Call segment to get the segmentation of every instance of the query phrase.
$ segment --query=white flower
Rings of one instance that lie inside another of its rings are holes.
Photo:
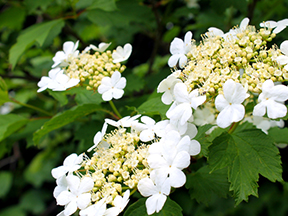
[[[186,65],[187,61],[187,59],[186,54],[187,54],[191,51],[192,47],[191,38],[192,40],[192,32],[189,31],[185,34],[184,41],[177,37],[172,40],[170,47],[170,53],[173,55],[169,58],[168,63],[169,67],[173,67],[176,66],[176,65],[179,60],[179,67],[182,68]]]
[[[286,107],[283,103],[288,99],[288,87],[283,85],[278,85],[274,86],[274,84],[272,80],[267,80],[263,83],[262,88],[262,93],[259,95],[258,100],[260,103],[255,106],[253,111],[253,115],[258,116],[264,116],[267,109],[267,115],[268,117],[273,119],[280,118],[285,116],[287,112],[287,108]]]
[[[230,40],[234,38],[237,39],[237,33],[244,31],[247,27],[249,23],[249,18],[244,18],[241,22],[239,27],[237,28],[230,29],[229,32],[225,33],[221,30],[217,28],[213,27],[208,28],[208,31],[214,35],[215,36],[220,36],[224,38],[225,41]]]
[[[111,42],[109,43],[105,43],[103,42],[99,44],[99,48],[94,45],[91,44],[89,47],[95,51],[102,52],[103,52],[110,46]]]
[[[99,131],[96,133],[93,139],[94,145],[87,150],[89,152],[91,151],[98,146],[98,148],[100,147],[104,147],[106,150],[109,146],[110,145],[106,142],[102,140],[106,132],[108,125],[105,121],[104,124],[103,124],[101,132]],[[102,144],[102,146],[98,145],[101,144]]]
[[[161,98],[162,102],[167,105],[171,104],[172,103],[174,99],[174,95],[173,93],[174,87],[176,83],[180,83],[182,81],[178,79],[173,75],[175,74],[172,74],[168,76],[168,77],[161,81],[157,88],[157,92],[160,93],[164,93]]]
[[[169,151],[168,146],[162,154],[162,156],[158,154],[153,154],[149,155],[148,159],[148,163],[151,169],[152,168],[151,174],[155,174],[159,180],[159,182],[163,183],[168,177],[170,181],[170,185],[175,188],[178,188],[184,185],[186,181],[186,177],[185,175],[181,170],[189,166],[190,162],[190,156],[188,152],[187,151],[173,152]]]
[[[56,199],[58,205],[65,205],[64,215],[67,216],[71,215],[78,209],[76,208],[83,209],[85,208],[90,204],[91,200],[91,195],[90,191],[92,190],[94,186],[94,182],[92,178],[88,177],[85,177],[81,179],[78,177],[73,175],[69,175],[66,179],[67,179],[68,187],[71,191],[64,191],[59,194]]]
[[[270,20],[265,22],[261,23],[260,24],[261,27],[265,27],[271,29],[273,29],[274,27],[273,33],[277,34],[281,32],[283,30],[288,26],[288,19],[284,19],[279,21],[278,22]]]
[[[103,216],[106,210],[106,206],[105,199],[101,199],[101,200],[97,202],[97,203],[90,206],[80,211],[79,214],[81,216]]]
[[[253,123],[256,127],[256,128],[261,129],[264,133],[268,134],[268,130],[272,127],[278,126],[279,127],[283,128],[284,126],[284,121],[281,119],[278,121],[271,120],[268,118],[260,116],[253,116],[253,118],[249,117],[245,118],[246,121]]]
[[[156,134],[156,135],[161,136],[165,133],[165,127],[166,127],[168,123],[167,119],[166,121],[161,121],[156,123],[153,119],[147,116],[143,116],[142,115],[141,120],[144,124],[143,126],[143,130],[141,132],[139,137],[141,141],[146,142],[153,140],[155,137],[155,132]]]
[[[57,74],[60,73],[64,73],[62,72],[64,71],[59,68],[53,68],[55,69],[51,69],[48,73],[48,77],[46,76],[41,77],[41,79],[38,83],[37,86],[38,84],[39,90],[38,88],[37,92],[41,92],[47,89],[47,88],[51,89],[54,88],[55,84],[54,85],[56,78]]]
[[[53,68],[55,69],[51,69],[48,74],[49,76],[50,77],[43,76],[37,85],[40,87],[37,91],[37,92],[41,92],[47,89],[48,88],[54,91],[63,91],[76,85],[81,81],[78,79],[68,77],[65,73],[64,75],[64,71],[59,68]]]
[[[191,107],[195,109],[200,105],[204,103],[206,99],[206,95],[202,96],[199,96],[199,94],[198,89],[193,90],[192,92],[188,93],[186,85],[183,83],[177,83],[174,87],[174,92],[175,100],[174,102],[167,112],[166,115],[171,121],[174,125],[178,125],[178,120],[180,125],[184,125],[188,120],[188,119],[192,117],[192,111]]]
[[[76,50],[78,46],[79,42],[78,40],[75,44],[71,41],[68,41],[63,44],[63,51],[58,51],[53,58],[54,64],[52,65],[52,69],[53,68],[57,66],[64,66],[62,67],[68,66],[71,61],[78,56],[79,52],[80,51]]]
[[[180,187],[184,185],[186,181],[186,176],[181,170],[189,166],[190,162],[190,156],[188,152],[190,149],[190,139],[187,135],[181,139],[179,133],[175,131],[171,131],[169,134],[169,137],[164,137],[158,142],[153,143],[149,148],[149,155],[147,160],[149,165],[152,170],[150,175],[155,175],[155,178],[159,179],[160,184],[164,182],[168,177],[172,187],[176,188]]]
[[[60,166],[56,168],[52,169],[51,173],[54,178],[57,179],[61,177],[67,173],[68,172],[70,173],[80,168],[81,167],[80,163],[81,164],[83,160],[83,154],[82,154],[78,156],[76,155],[78,154],[74,153],[66,157],[63,163],[63,166]]]
[[[220,112],[217,118],[217,125],[222,128],[225,128],[229,126],[232,122],[237,122],[244,118],[245,113],[245,109],[243,105],[241,103],[250,95],[246,94],[246,91],[242,85],[232,80],[229,80],[224,83],[223,89],[224,95],[218,95],[215,100],[215,105],[216,107]]]
[[[112,74],[111,78],[109,77],[105,77],[101,80],[101,84],[98,88],[98,91],[101,95],[102,93],[102,99],[105,101],[110,101],[112,98],[119,99],[123,96],[124,92],[123,88],[124,89],[126,85],[126,79],[123,77],[121,77],[121,73],[117,71],[116,71]]]
[[[71,78],[67,76],[67,75],[62,72],[64,72],[63,70],[56,74],[56,76],[55,79],[52,84],[54,86],[50,86],[53,91],[63,91],[67,89],[77,85],[80,81],[79,79]]]
[[[133,124],[138,122],[138,120],[135,120],[141,116],[141,114],[138,115],[136,115],[132,117],[128,116],[124,117],[121,119],[117,121],[116,121],[109,119],[105,119],[105,123],[106,122],[110,125],[111,125],[115,127],[131,127]]]
[[[214,124],[215,122],[215,117],[214,115],[209,108],[205,107],[203,109],[199,109],[199,108],[195,110],[194,115],[194,123],[198,126],[202,126],[206,124]]]
[[[106,216],[115,216],[122,212],[128,203],[129,202],[130,190],[126,190],[122,198],[120,195],[117,195],[113,201],[113,204],[114,206],[106,210],[105,215]]]
[[[128,43],[126,44],[125,44],[123,48],[120,46],[117,47],[112,54],[113,62],[114,63],[122,62],[123,61],[127,60],[130,56],[132,52],[132,45]]]
[[[147,197],[149,197],[146,201],[145,203],[147,211],[147,214],[150,215],[154,213],[156,210],[157,214],[163,207],[170,192],[171,187],[170,186],[169,179],[166,179],[163,184],[157,183],[157,181],[154,181],[150,178],[145,178],[140,180],[137,187],[142,196]]]
[[[63,191],[67,190],[68,186],[67,180],[66,179],[66,175],[64,175],[62,176],[58,178],[57,178],[56,182],[57,186],[55,188],[53,192],[53,195],[56,199],[58,195]]]
[[[288,70],[288,40],[285,40],[285,41],[281,43],[280,48],[281,52],[285,54],[284,55],[278,56],[276,59],[277,62],[281,65],[285,65],[284,68],[284,69]]]

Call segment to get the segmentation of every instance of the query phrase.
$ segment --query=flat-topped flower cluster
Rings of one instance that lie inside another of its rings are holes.
[[[266,44],[274,39],[279,32],[283,30],[288,24],[287,19],[278,22],[270,21],[264,22],[259,26],[263,27],[258,30],[253,26],[248,25],[250,19],[246,18],[241,21],[240,27],[236,27],[225,33],[219,29],[212,27],[208,29],[198,46],[192,38],[192,32],[187,32],[183,41],[176,37],[172,42],[170,48],[172,55],[168,62],[169,66],[175,68],[176,70],[159,84],[158,88],[158,92],[165,92],[162,96],[162,102],[167,105],[172,104],[166,115],[173,121],[178,121],[180,125],[184,124],[189,118],[192,122],[192,108],[197,111],[197,107],[201,105],[206,111],[217,117],[217,124],[219,127],[226,128],[233,122],[238,122],[244,118],[245,114],[245,106],[249,103],[254,103],[253,116],[263,116],[267,113],[268,118],[276,119],[284,117],[287,113],[287,109],[284,103],[288,98],[288,88],[280,83],[288,80],[288,73],[287,68],[288,60],[288,41],[284,41],[280,46],[280,50],[275,44],[269,49]],[[213,123],[214,119],[210,119],[209,123]],[[258,97],[258,104],[255,103]],[[178,66],[181,70],[177,70]]]
[[[85,48],[80,54],[78,50],[78,41],[74,44],[72,41],[64,42],[63,51],[58,51],[53,58],[54,63],[51,70],[48,72],[49,76],[43,76],[37,85],[40,87],[37,92],[41,92],[48,88],[54,91],[63,91],[74,86],[85,86],[87,90],[92,90],[97,91],[102,94],[103,100],[108,101],[113,98],[120,99],[124,93],[123,89],[126,85],[126,79],[121,77],[121,73],[125,70],[125,66],[120,64],[120,62],[127,60],[132,52],[132,47],[130,44],[126,44],[123,48],[119,46],[111,52],[110,50],[104,51],[109,47],[111,43],[100,43],[98,47],[91,45]]]
[[[288,25],[288,20],[283,20],[278,22],[268,21],[261,24],[260,31],[248,24],[250,19],[244,18],[240,25],[225,33],[215,27],[209,28],[198,46],[192,39],[192,32],[187,32],[184,41],[176,37],[172,42],[170,49],[172,55],[167,63],[176,70],[159,84],[157,91],[163,94],[161,99],[164,104],[171,105],[166,114],[168,119],[157,122],[148,116],[137,115],[132,117],[127,116],[117,121],[106,118],[101,131],[97,132],[93,140],[94,144],[86,151],[94,154],[88,157],[88,153],[72,154],[65,159],[63,165],[52,170],[52,174],[57,184],[54,193],[58,205],[64,206],[64,210],[57,215],[68,216],[79,210],[79,215],[86,216],[105,215],[116,216],[128,205],[130,195],[137,191],[144,197],[148,197],[145,204],[149,215],[162,209],[172,188],[182,187],[186,182],[186,176],[183,170],[189,166],[191,157],[199,154],[201,150],[201,144],[194,139],[198,132],[196,125],[200,126],[210,124],[225,128],[236,122],[249,121],[268,134],[268,128],[276,126],[283,127],[283,120],[279,119],[285,117],[287,113],[287,107],[283,104],[288,98],[288,87],[280,83],[288,79],[288,41],[283,41],[279,50],[275,44],[269,49],[266,44],[274,39],[277,34]],[[123,48],[119,47],[113,53],[109,51],[104,52],[109,44],[101,43],[98,48],[91,45],[80,54],[76,50],[78,45],[67,41],[64,45],[64,52],[55,53],[53,68],[50,72],[53,76],[41,79],[39,83],[39,92],[49,87],[53,90],[58,90],[54,85],[58,80],[58,73],[66,76],[68,81],[65,88],[76,82],[86,86],[87,90],[97,90],[105,101],[122,98],[126,81],[120,74],[125,68],[119,62],[126,60],[131,52],[131,45],[127,44]],[[245,108],[248,104],[253,107],[248,113]],[[106,132],[108,127],[116,127],[110,133]],[[97,52],[90,54],[91,49]]]
[[[190,156],[197,155],[200,151],[200,144],[195,140],[191,140],[197,134],[197,130],[195,126],[190,123],[189,130],[189,135],[181,134],[172,127],[168,120],[161,121],[157,123],[148,116],[142,116],[140,123],[138,119],[141,115],[137,115],[132,117],[127,116],[117,121],[106,119],[101,132],[97,132],[94,138],[94,144],[87,152],[95,151],[90,159],[85,153],[78,155],[74,153],[68,156],[64,161],[63,166],[52,169],[52,174],[56,181],[57,185],[54,191],[54,195],[58,205],[62,205],[66,208],[58,215],[70,215],[80,208],[80,215],[118,215],[125,207],[129,200],[129,196],[137,190],[145,197],[149,197],[146,202],[147,212],[149,215],[161,210],[170,192],[171,187],[177,188],[183,186],[186,181],[186,177],[182,170],[190,165]],[[106,134],[108,124],[118,128]]]

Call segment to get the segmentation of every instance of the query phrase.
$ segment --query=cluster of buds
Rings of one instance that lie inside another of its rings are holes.
[[[189,125],[190,132],[186,136],[185,131],[181,131],[183,136],[174,128],[168,120],[161,121],[157,123],[149,117],[145,116],[141,117],[141,123],[138,119],[141,115],[137,115],[132,117],[128,116],[116,121],[110,119],[106,119],[101,131],[97,132],[94,138],[94,145],[86,151],[95,153],[90,158],[84,153],[78,156],[74,153],[65,159],[63,165],[52,170],[52,175],[56,180],[57,185],[54,191],[54,195],[59,205],[64,205],[65,207],[61,214],[67,216],[72,214],[78,209],[80,209],[80,215],[95,215],[94,212],[101,212],[96,215],[118,215],[125,207],[129,201],[128,197],[137,190],[145,197],[149,197],[146,202],[147,212],[149,215],[160,211],[164,205],[172,187],[177,188],[183,186],[187,180],[182,170],[190,165],[190,157],[199,154],[200,150],[200,144],[195,140],[191,140],[191,136],[196,136],[197,130],[194,125]],[[109,133],[106,133],[108,124],[117,128]]]
[[[38,84],[39,88],[38,93],[48,88],[54,91],[63,91],[74,86],[85,86],[87,90],[92,90],[96,91],[101,84],[104,77],[110,78],[114,73],[121,74],[125,70],[125,66],[120,64],[120,62],[127,60],[132,52],[132,47],[130,44],[126,44],[123,48],[119,46],[114,51],[106,50],[110,44],[100,43],[98,47],[91,45],[87,47],[80,53],[77,49],[78,45],[78,40],[75,44],[69,41],[64,43],[63,47],[63,51],[58,51],[53,58],[54,63],[48,77],[43,76]],[[126,79],[124,85],[123,81],[119,87],[122,91],[126,84]],[[113,82],[117,83],[120,79],[120,78]],[[102,90],[101,94],[104,94]],[[105,85],[107,86],[107,81]]]
[[[288,42],[284,41],[280,46],[280,50],[275,44],[270,48],[267,47],[267,43],[272,41],[280,31],[284,29],[288,24],[288,20],[283,20],[278,22],[268,21],[261,24],[260,30],[256,30],[255,26],[249,26],[249,18],[244,18],[239,27],[235,27],[226,33],[214,27],[209,28],[207,33],[202,36],[202,40],[199,45],[196,45],[191,32],[187,32],[183,41],[176,37],[172,42],[170,48],[172,55],[168,62],[169,66],[175,68],[180,67],[181,70],[176,71],[160,83],[158,87],[158,92],[164,92],[162,99],[163,103],[172,105],[166,114],[168,118],[175,119],[175,115],[180,115],[182,119],[189,120],[179,113],[189,112],[189,118],[193,118],[192,113],[189,109],[193,108],[196,114],[198,106],[205,109],[206,111],[211,113],[205,116],[217,115],[217,126],[224,128],[228,127],[231,123],[241,121],[245,115],[245,106],[249,103],[254,103],[253,116],[263,117],[267,111],[268,118],[276,119],[284,117],[287,113],[287,109],[283,103],[288,99],[288,88],[278,83],[288,80],[287,63],[287,53]],[[214,119],[210,118],[210,122],[205,122],[212,124]],[[204,101],[199,97],[205,97]],[[257,97],[259,102],[256,106]],[[252,113],[246,113],[248,116]],[[202,125],[204,121],[200,121]]]

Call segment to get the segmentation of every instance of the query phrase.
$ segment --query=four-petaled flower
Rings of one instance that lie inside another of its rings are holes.
[[[91,195],[90,191],[92,190],[94,186],[94,182],[92,178],[88,177],[85,177],[81,179],[79,177],[72,175],[70,175],[66,177],[66,178],[68,185],[69,190],[66,190],[62,192],[58,195],[56,199],[58,205],[65,205],[64,215],[67,216],[71,215],[78,209],[76,208],[83,209],[85,208],[90,204],[91,200]]]
[[[57,179],[61,177],[67,173],[68,172],[70,173],[80,168],[81,167],[80,163],[81,164],[83,160],[83,154],[82,154],[78,156],[76,155],[78,154],[74,153],[66,157],[63,163],[63,166],[60,166],[56,168],[52,169],[51,173],[54,178]]]
[[[68,41],[63,44],[63,51],[58,51],[53,58],[54,63],[52,66],[52,68],[55,68],[57,66],[63,67],[68,66],[71,61],[78,56],[79,52],[80,51],[76,50],[78,46],[79,42],[78,40],[75,44],[71,41]]]
[[[152,175],[151,178],[145,178],[140,180],[137,187],[142,196],[146,197],[150,197],[146,200],[145,206],[146,204],[147,214],[150,215],[154,213],[154,212],[158,213],[163,207],[170,192],[171,187],[169,181],[169,179],[166,179],[163,184],[158,183],[156,179],[155,178],[154,180]]]
[[[132,48],[131,44],[127,43],[128,44],[125,44],[123,48],[120,46],[119,45],[116,49],[112,54],[113,62],[116,63],[121,62],[127,60],[130,56],[132,52]]]
[[[187,59],[186,55],[191,51],[192,47],[192,41],[191,43],[192,36],[192,32],[189,31],[185,34],[184,41],[181,39],[176,37],[171,43],[170,48],[170,53],[173,55],[169,58],[168,63],[169,67],[173,67],[176,66],[176,65],[179,60],[179,67],[182,68],[186,65],[187,61]]]
[[[123,77],[121,77],[121,73],[117,71],[116,71],[112,74],[111,78],[109,77],[105,77],[101,80],[101,84],[98,88],[98,91],[101,95],[102,93],[102,99],[105,101],[109,101],[113,98],[117,99],[121,98],[124,93],[124,89],[126,85],[126,79]]]
[[[227,127],[233,122],[238,122],[242,119],[244,118],[245,113],[245,109],[243,105],[242,104],[245,99],[249,96],[246,92],[246,91],[242,85],[232,80],[227,80],[229,81],[226,81],[223,87],[224,95],[221,94],[216,97],[215,102],[216,109],[220,111],[220,112],[217,118],[217,125],[222,128],[226,128]]]
[[[264,116],[267,109],[267,115],[268,117],[273,119],[280,118],[285,116],[287,112],[287,109],[284,103],[288,98],[288,87],[283,85],[278,85],[274,86],[274,84],[272,80],[267,80],[263,83],[262,88],[262,92],[259,96],[258,99],[259,103],[255,106],[253,111],[253,115],[258,116]]]

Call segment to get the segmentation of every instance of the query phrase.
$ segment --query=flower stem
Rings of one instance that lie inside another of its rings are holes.
[[[111,107],[115,113],[119,118],[120,120],[122,117],[120,113],[119,113],[116,107],[112,101],[111,99],[109,102],[109,103]]]
[[[228,132],[230,134],[232,134],[235,130],[239,124],[239,122],[233,122],[233,123],[229,129]]]
[[[10,100],[13,102],[28,108],[38,111],[49,116],[53,116],[54,115],[44,110],[39,108],[32,105],[26,104],[19,101],[15,99],[10,97]]]

